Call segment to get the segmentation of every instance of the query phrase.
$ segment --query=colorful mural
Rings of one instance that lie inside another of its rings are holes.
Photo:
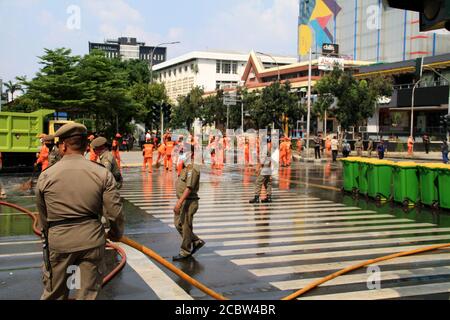
[[[334,43],[334,37],[328,28],[329,22],[337,16],[342,9],[338,4],[336,0],[300,0],[299,27],[298,33],[299,37],[298,45],[299,44],[298,52],[301,57],[308,54],[310,48],[314,46],[317,48],[321,48],[323,43]]]

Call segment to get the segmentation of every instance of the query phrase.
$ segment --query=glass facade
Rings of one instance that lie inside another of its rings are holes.
[[[335,43],[340,45],[340,54],[350,59],[379,62],[392,62],[412,59],[423,56],[431,56],[450,52],[450,33],[438,32],[420,33],[419,28],[419,14],[415,12],[393,9],[386,6],[382,0],[299,0],[298,53],[302,61],[307,60],[309,48],[316,52],[321,52],[322,43]]]

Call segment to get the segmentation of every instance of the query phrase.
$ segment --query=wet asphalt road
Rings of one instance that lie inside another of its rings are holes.
[[[195,232],[208,243],[190,260],[173,263],[182,270],[214,290],[232,299],[278,299],[291,293],[314,280],[361,261],[428,245],[450,242],[450,214],[444,211],[436,212],[426,209],[412,209],[405,211],[398,205],[387,203],[381,205],[364,198],[354,198],[339,191],[341,184],[341,164],[306,164],[294,163],[291,168],[282,168],[274,181],[274,203],[270,205],[249,205],[248,200],[252,198],[255,177],[253,169],[230,166],[220,170],[212,170],[206,166],[202,169],[200,196],[200,208],[194,219]],[[379,264],[378,269],[362,269],[341,277],[305,295],[303,299],[450,299],[450,249],[441,251],[402,258]],[[160,168],[149,174],[137,167],[123,169],[125,183],[121,191],[127,220],[126,229],[127,236],[151,248],[169,260],[178,253],[180,238],[172,224],[172,209],[175,202],[175,175]],[[32,233],[30,219],[8,208],[0,208],[0,299],[38,299],[42,290],[40,265],[42,260],[39,241]],[[126,248],[129,262],[121,274],[102,291],[99,299],[211,299],[202,292],[130,248]],[[35,211],[33,194],[21,192],[17,187],[29,177],[25,174],[1,177],[9,195],[8,201]],[[374,270],[380,271],[379,277],[369,278]],[[109,252],[109,266],[113,265],[113,252]]]

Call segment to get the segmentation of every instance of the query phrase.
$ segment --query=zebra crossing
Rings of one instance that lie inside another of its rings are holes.
[[[200,191],[200,207],[194,219],[194,231],[207,243],[205,247],[215,255],[227,259],[235,265],[250,273],[260,281],[268,283],[279,293],[287,295],[329,274],[370,259],[425,247],[434,244],[450,242],[450,228],[439,227],[434,224],[396,216],[387,210],[374,211],[323,199],[314,194],[295,190],[274,190],[274,203],[254,205],[247,203],[253,194],[253,184],[248,181],[229,181],[222,183],[215,181],[202,181]],[[298,299],[389,299],[426,297],[430,295],[450,293],[450,250],[439,251],[404,257],[380,263],[375,266],[379,271],[378,278],[373,278],[367,267],[335,279]],[[174,183],[167,186],[158,182],[157,176],[148,180],[127,182],[121,192],[122,197],[148,214],[173,228],[173,208],[176,202]],[[377,288],[372,290],[369,282],[376,279]],[[202,259],[202,253],[198,253],[198,260]]]

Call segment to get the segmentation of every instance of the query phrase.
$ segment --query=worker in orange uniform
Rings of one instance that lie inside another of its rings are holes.
[[[288,152],[289,144],[287,143],[287,139],[288,138],[284,137],[280,140],[282,141],[280,144],[280,163],[281,167],[287,167],[288,165],[288,156],[289,150]]]
[[[146,169],[147,164],[148,165],[149,171],[149,173],[152,173],[153,158],[154,146],[153,141],[152,143],[150,139],[148,142],[144,144],[143,149],[143,154],[144,158],[143,165],[143,171],[147,170]]]
[[[328,137],[326,137],[325,147],[326,149],[327,155],[331,155],[331,139]]]
[[[88,138],[89,142],[88,148],[89,154],[89,160],[95,162],[97,162],[98,158],[97,154],[94,151],[91,145],[92,141],[96,138],[95,137],[94,135],[90,135]]]
[[[411,135],[408,139],[408,155],[412,156],[413,155],[414,139]]]
[[[250,159],[250,147],[248,138],[245,139],[244,152],[244,163],[246,166],[249,165]]]
[[[44,141],[45,136],[44,134],[39,137],[41,137],[40,139],[42,144],[37,161],[36,160],[35,167],[37,167],[39,163],[40,165],[41,163],[41,169],[42,171],[46,170],[49,165],[49,154],[50,150],[49,149],[46,145]]]
[[[292,145],[290,137],[289,139],[288,137],[286,141],[287,153],[287,166],[289,166],[291,165],[292,155]]]
[[[171,140],[171,136],[169,134],[166,139],[165,150],[165,158],[164,163],[166,170],[171,171],[173,166],[172,154],[176,145],[176,142]]]
[[[119,145],[120,147],[119,140],[122,137],[118,132],[112,142],[112,149],[111,151],[116,161],[119,168],[121,168],[121,163],[120,152]]]
[[[163,143],[162,141],[157,150],[158,150],[158,157],[157,159],[156,164],[159,168],[161,159],[164,161],[165,158],[166,146],[164,142]]]

